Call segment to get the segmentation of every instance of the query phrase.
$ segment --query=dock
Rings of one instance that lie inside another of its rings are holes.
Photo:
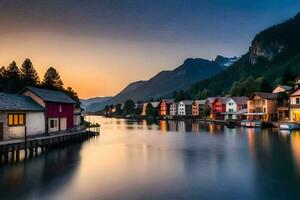
[[[59,133],[47,136],[43,136],[31,138],[14,139],[5,141],[0,141],[0,163],[16,162],[20,161],[21,157],[25,160],[34,156],[37,156],[38,154],[42,154],[51,149],[62,147],[73,144],[82,142],[92,137],[99,135],[100,131],[98,131],[87,129],[89,130],[83,130],[71,132]]]

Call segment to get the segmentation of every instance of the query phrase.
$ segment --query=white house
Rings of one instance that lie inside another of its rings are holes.
[[[226,111],[224,114],[224,118],[225,120],[232,119],[237,119],[243,114],[247,112],[246,107],[247,109],[247,97],[231,97],[233,98],[229,98],[226,103]]]
[[[180,101],[178,104],[177,112],[179,116],[192,116],[192,107],[193,101],[191,100],[182,100],[184,101]]]
[[[181,101],[178,103],[177,110],[177,114],[180,116],[185,116],[186,114],[185,105],[183,101]]]
[[[170,104],[170,115],[172,116],[176,116],[177,114],[177,103],[173,102]]]
[[[0,93],[0,140],[15,139],[20,138],[24,138],[25,134],[25,129],[28,136],[43,134],[45,133],[45,124],[46,120],[45,117],[44,108],[34,101],[30,97],[12,94],[8,94]]]

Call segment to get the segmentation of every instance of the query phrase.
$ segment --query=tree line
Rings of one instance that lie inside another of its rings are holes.
[[[18,67],[15,61],[11,62],[7,67],[3,66],[0,69],[0,92],[9,93],[17,93],[22,89],[27,86],[31,86],[48,89],[62,91],[69,95],[74,100],[79,103],[79,99],[77,93],[70,87],[65,88],[62,80],[57,70],[53,67],[49,67],[45,73],[42,81],[41,81],[35,68],[30,59],[26,58],[20,67]]]

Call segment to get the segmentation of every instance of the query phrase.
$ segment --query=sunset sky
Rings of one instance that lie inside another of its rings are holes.
[[[177,0],[90,0],[86,1],[72,0],[0,0],[0,66],[7,66],[13,59],[20,65],[25,58],[30,58],[38,71],[41,78],[48,67],[53,66],[59,71],[65,85],[73,87],[79,94],[83,98],[98,96],[114,95],[130,82],[147,79],[162,70],[172,69],[179,65],[188,57],[199,57],[212,59],[218,54],[226,56],[239,56],[247,51],[251,41],[255,34],[269,26],[282,22],[300,12],[300,0]]]

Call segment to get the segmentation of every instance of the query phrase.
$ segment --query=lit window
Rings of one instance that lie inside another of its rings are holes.
[[[63,106],[59,105],[59,112],[62,112],[62,107]]]
[[[25,123],[25,114],[8,114],[8,126],[23,126]]]

